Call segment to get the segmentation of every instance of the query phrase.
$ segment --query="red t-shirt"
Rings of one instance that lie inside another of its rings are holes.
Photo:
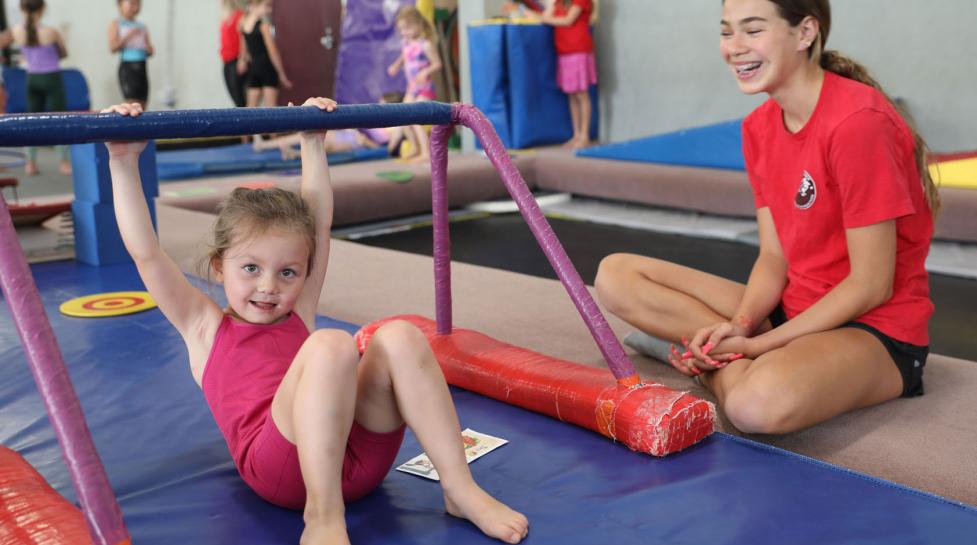
[[[566,54],[586,52],[590,52],[594,50],[593,40],[590,31],[589,23],[593,9],[592,0],[572,0],[572,5],[578,6],[582,12],[570,26],[554,26],[554,37],[557,54]],[[554,16],[563,16],[569,12],[570,6],[564,6],[563,0],[556,0],[554,12]]]
[[[895,219],[897,230],[896,268],[891,299],[855,319],[901,341],[917,345],[928,345],[927,323],[933,311],[924,264],[933,232],[933,220],[923,192],[913,152],[915,143],[907,124],[880,92],[859,82],[826,71],[818,103],[808,123],[798,133],[789,133],[784,126],[782,109],[772,98],[743,120],[743,150],[757,208],[769,207],[788,265],[788,282],[781,298],[788,319],[798,315],[842,281],[851,272],[844,230]]]
[[[240,36],[238,28],[239,21],[243,14],[242,10],[236,10],[221,22],[220,31],[220,54],[223,62],[229,62],[234,60],[240,55]]]

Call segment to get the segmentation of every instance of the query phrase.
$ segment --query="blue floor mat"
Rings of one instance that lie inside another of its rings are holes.
[[[527,514],[532,524],[528,544],[814,544],[836,543],[923,544],[969,543],[977,533],[977,510],[972,508],[732,436],[718,433],[684,452],[658,459],[632,452],[592,432],[454,388],[453,394],[462,426],[508,439],[510,443],[471,464],[477,480],[490,492]],[[276,508],[259,499],[239,479],[203,397],[190,375],[182,340],[157,309],[116,318],[82,319],[61,316],[56,307],[66,299],[98,292],[143,289],[132,265],[96,267],[63,262],[36,265],[31,268],[134,542],[142,545],[197,544],[295,544],[303,526],[300,513]],[[431,481],[393,471],[378,490],[346,508],[348,525],[354,544],[495,544],[466,522],[444,515],[439,486]],[[0,307],[0,443],[19,451],[61,492],[74,501],[68,474],[27,365],[6,304]],[[409,432],[396,463],[400,464],[421,451]],[[355,330],[355,325],[320,317],[319,325]],[[216,285],[210,288],[216,297],[222,290]]]
[[[181,150],[159,151],[156,158],[159,180],[170,180],[215,175],[229,175],[239,173],[299,168],[300,160],[283,160],[280,151],[276,149],[255,152],[251,145],[242,143],[228,146]],[[369,160],[383,159],[389,156],[385,147],[370,149],[363,149],[328,153],[329,165]]]
[[[742,153],[741,120],[734,120],[713,125],[689,129],[622,142],[587,148],[577,151],[577,156],[583,157],[701,167],[740,170],[746,170]]]

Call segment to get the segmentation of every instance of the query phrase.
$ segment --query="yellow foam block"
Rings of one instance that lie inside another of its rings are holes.
[[[931,176],[936,183],[943,187],[948,187],[977,189],[977,157],[930,164],[929,168]]]
[[[80,297],[64,302],[59,308],[60,312],[68,316],[77,317],[105,317],[122,315],[134,313],[157,307],[155,302],[148,292],[142,291],[123,291],[102,293]]]

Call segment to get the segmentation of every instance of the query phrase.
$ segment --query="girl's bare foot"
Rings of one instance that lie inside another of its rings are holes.
[[[350,542],[344,520],[342,518],[335,522],[323,520],[307,520],[303,533],[300,539],[300,545],[349,545]]]
[[[518,543],[527,536],[529,524],[525,516],[495,499],[473,482],[459,490],[445,491],[445,501],[446,511],[453,516],[466,519],[474,524],[487,535],[507,543],[514,544]]]
[[[38,174],[38,170],[37,166],[35,162],[31,160],[27,160],[25,167],[25,174],[31,176]]]
[[[577,145],[578,139],[575,135],[574,137],[567,141],[562,144],[563,149],[564,148],[571,149],[576,149]]]
[[[582,149],[587,147],[591,144],[588,138],[584,137],[585,138],[581,138],[575,139],[574,143],[570,146],[574,149]]]
[[[61,175],[70,176],[72,173],[72,167],[70,161],[61,161],[59,167],[59,171]]]

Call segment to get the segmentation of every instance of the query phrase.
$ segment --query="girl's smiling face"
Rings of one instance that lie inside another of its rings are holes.
[[[294,308],[305,284],[310,250],[304,237],[297,233],[272,229],[247,239],[236,241],[226,251],[223,258],[214,264],[216,278],[223,283],[231,314],[238,319],[255,324],[270,324],[284,320]]]
[[[792,27],[779,13],[776,5],[768,0],[725,0],[723,7],[720,48],[724,61],[730,66],[740,88],[744,93],[751,94],[763,92],[772,93],[804,63],[808,62],[807,49],[811,46],[810,31],[810,21],[806,20],[796,27]]]

